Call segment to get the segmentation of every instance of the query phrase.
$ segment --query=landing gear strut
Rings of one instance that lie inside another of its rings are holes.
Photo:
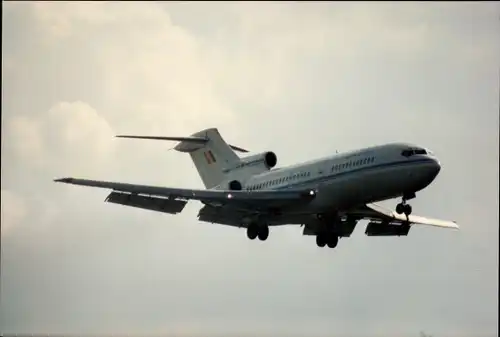
[[[403,196],[402,202],[396,205],[396,213],[400,214],[404,214],[403,213],[407,216],[408,216],[412,213],[412,209],[411,205],[407,204],[406,201],[411,199],[415,197],[415,193]]]
[[[253,240],[258,237],[260,241],[264,241],[268,238],[269,234],[269,228],[267,225],[263,226],[260,226],[256,224],[252,224],[248,226],[247,231],[247,237],[251,240]]]

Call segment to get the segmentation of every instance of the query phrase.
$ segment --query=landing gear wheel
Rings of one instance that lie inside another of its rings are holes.
[[[329,236],[327,244],[329,248],[335,248],[337,246],[338,242],[338,236],[332,234],[332,235]]]
[[[259,233],[258,228],[256,225],[250,225],[247,229],[247,237],[251,240],[253,240],[257,237]]]
[[[405,207],[406,205],[402,203],[398,203],[400,204],[397,204],[396,209],[396,213],[401,214],[403,214],[405,209]]]
[[[412,209],[411,205],[403,203],[399,203],[396,207],[396,212],[399,214],[403,214],[403,213],[408,216],[412,213]]]
[[[259,228],[258,235],[259,240],[264,241],[268,238],[269,234],[269,227],[267,226],[263,226]]]
[[[324,234],[317,234],[316,237],[316,242],[317,246],[321,248],[325,246],[327,242],[326,237]]]
[[[412,213],[412,209],[411,205],[407,204],[405,204],[404,207],[403,213],[407,216],[408,216]]]

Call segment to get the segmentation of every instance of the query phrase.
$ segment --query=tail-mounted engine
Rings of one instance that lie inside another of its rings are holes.
[[[258,165],[260,165],[259,164],[264,166],[268,169],[270,169],[276,166],[277,162],[277,157],[275,153],[271,151],[269,151],[246,157],[241,159],[245,166]]]
[[[245,174],[256,174],[261,173],[267,171],[276,166],[277,162],[277,157],[275,153],[271,151],[269,151],[242,158],[240,163],[233,167],[226,169],[222,172],[227,173],[244,170]]]

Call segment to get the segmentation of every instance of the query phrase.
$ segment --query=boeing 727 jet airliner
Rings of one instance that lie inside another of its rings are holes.
[[[122,138],[167,140],[179,142],[174,149],[180,152],[189,153],[206,188],[202,190],[173,188],[71,178],[55,179],[56,182],[111,189],[107,202],[173,214],[181,212],[189,200],[198,200],[204,204],[198,215],[200,221],[246,228],[248,239],[265,241],[269,234],[269,227],[283,225],[303,225],[303,235],[315,236],[317,246],[335,248],[340,237],[349,237],[360,220],[368,220],[365,234],[369,236],[407,236],[412,225],[427,225],[446,228],[459,228],[455,222],[433,219],[412,215],[412,208],[407,202],[434,180],[441,169],[439,161],[431,151],[419,146],[403,143],[395,143],[361,149],[282,168],[275,168],[278,159],[275,153],[270,151],[240,158],[235,152],[249,152],[243,149],[226,143],[216,128],[210,128],[185,137],[116,136]],[[374,203],[393,198],[402,198],[394,212]]]

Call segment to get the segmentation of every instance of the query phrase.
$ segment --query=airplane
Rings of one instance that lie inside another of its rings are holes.
[[[189,200],[200,201],[203,205],[198,214],[199,221],[244,228],[249,239],[264,241],[269,237],[269,227],[285,225],[301,225],[305,236],[315,236],[317,246],[335,248],[340,238],[350,237],[359,221],[369,220],[364,234],[371,236],[407,236],[412,225],[425,225],[446,228],[460,229],[455,221],[448,221],[412,215],[412,208],[408,201],[416,197],[416,193],[424,189],[434,181],[441,169],[440,161],[429,149],[408,143],[392,143],[364,148],[334,155],[286,167],[276,168],[277,156],[272,150],[241,157],[235,152],[246,153],[250,151],[226,143],[216,127],[194,133],[189,137],[169,137],[117,135],[118,138],[178,141],[174,150],[189,154],[206,189],[186,189],[71,178],[54,179],[57,182],[108,189],[112,189],[105,202],[162,212],[173,215],[181,212]],[[394,198],[402,198],[393,211],[375,203]]]

